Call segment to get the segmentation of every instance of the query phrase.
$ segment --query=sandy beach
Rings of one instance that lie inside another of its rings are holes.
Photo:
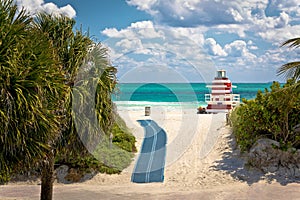
[[[137,184],[131,182],[131,175],[138,157],[138,151],[132,163],[132,164],[119,175],[114,175],[98,174],[91,179],[82,183],[70,184],[65,184],[55,183],[54,192],[54,199],[167,199],[300,199],[300,184],[299,180],[289,180],[282,177],[276,177],[271,175],[265,176],[256,171],[251,170],[249,171],[244,168],[244,160],[239,156],[239,152],[232,137],[230,127],[226,126],[226,118],[225,114],[197,114],[195,109],[191,109],[170,107],[156,107],[151,107],[151,115],[146,117],[144,107],[118,107],[118,112],[136,137],[137,141],[137,149],[140,150],[144,136],[144,128],[139,124],[138,120],[154,120],[167,134],[167,138],[165,170],[165,178],[163,183],[157,183]],[[36,182],[20,182],[16,183],[10,183],[4,186],[0,186],[0,199],[39,199],[40,187]]]

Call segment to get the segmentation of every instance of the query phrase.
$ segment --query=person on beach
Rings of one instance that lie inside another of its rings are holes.
[[[198,114],[206,114],[206,109],[201,107],[201,105],[198,109]]]

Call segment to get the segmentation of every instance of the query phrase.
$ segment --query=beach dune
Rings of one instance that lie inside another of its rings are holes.
[[[230,127],[226,126],[226,114],[196,114],[197,110],[185,108],[163,106],[151,107],[150,116],[145,116],[145,107],[129,107],[123,106],[117,108],[119,114],[125,121],[127,125],[135,136],[137,141],[136,144],[138,150],[130,166],[119,175],[98,174],[91,179],[81,183],[67,185],[55,183],[54,194],[54,199],[172,199],[281,199],[300,199],[300,187],[298,183],[293,183],[283,186],[275,180],[271,183],[269,180],[259,179],[254,180],[255,176],[250,180],[252,176],[248,177],[243,180],[242,173],[239,179],[238,173],[243,167],[243,160],[237,155],[235,155],[234,142],[231,133]],[[131,182],[131,178],[134,167],[138,158],[144,137],[144,129],[139,122],[139,120],[152,120],[165,131],[167,136],[166,153],[164,176],[164,182],[160,183],[155,183],[139,184]],[[10,183],[5,186],[0,186],[0,199],[39,199],[40,185],[24,183]],[[220,167],[221,164],[226,167]]]
[[[162,128],[163,128],[167,135],[165,174],[164,186],[192,187],[196,187],[200,184],[203,184],[200,175],[204,173],[215,160],[220,159],[220,154],[212,153],[213,149],[218,149],[217,145],[219,137],[226,132],[228,133],[229,129],[225,127],[226,118],[225,117],[225,113],[215,114],[198,114],[196,109],[179,108],[169,107],[151,107],[151,112],[150,116],[145,116],[144,107],[127,108],[125,107],[118,108],[118,112],[136,137],[137,141],[137,148],[140,149],[144,136],[144,130],[137,121],[150,119],[154,121]],[[136,161],[133,161],[131,166],[126,169],[122,174],[127,174],[128,176],[127,180],[130,180],[130,175]],[[224,181],[228,181],[229,176]],[[139,152],[137,152],[136,160]],[[215,180],[211,182],[215,184]]]

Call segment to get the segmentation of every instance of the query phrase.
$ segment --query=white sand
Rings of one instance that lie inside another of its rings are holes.
[[[167,147],[165,173],[165,181],[161,183],[135,184],[131,182],[131,175],[139,153],[137,153],[132,164],[119,175],[114,175],[98,174],[90,180],[82,183],[67,185],[55,183],[54,194],[55,199],[166,199],[300,199],[300,186],[299,182],[281,186],[282,182],[278,179],[267,183],[267,180],[257,172],[249,173],[243,169],[243,161],[237,154],[233,148],[232,142],[231,129],[225,125],[225,114],[196,114],[196,109],[185,109],[166,107],[151,107],[151,116],[145,116],[144,107],[119,107],[118,112],[136,137],[138,150],[140,150],[144,135],[144,129],[140,125],[137,120],[142,120],[149,119],[153,120],[162,128],[167,132]],[[23,185],[10,183],[8,186],[0,186],[0,199],[39,199],[40,186],[36,185]]]
[[[195,109],[186,109],[167,107],[151,107],[151,116],[145,116],[144,107],[136,107],[130,108],[122,107],[117,110],[135,136],[137,140],[136,147],[140,150],[144,135],[144,130],[137,120],[144,120],[149,119],[153,120],[162,128],[167,132],[167,147],[165,171],[165,181],[161,184],[165,187],[181,187],[182,189],[198,187],[201,186],[206,187],[237,182],[229,175],[223,172],[214,170],[210,168],[216,160],[221,159],[223,150],[225,147],[224,140],[230,133],[230,129],[225,127],[225,114],[197,114]],[[119,175],[112,175],[98,174],[91,180],[86,182],[86,184],[103,184],[107,185],[114,184],[131,184],[136,185],[130,181],[132,172],[138,156],[138,152],[132,164]]]

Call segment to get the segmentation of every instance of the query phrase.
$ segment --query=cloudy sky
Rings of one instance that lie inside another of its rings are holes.
[[[94,39],[103,43],[110,49],[109,53],[112,63],[118,67],[118,77],[121,82],[207,82],[213,77],[217,69],[225,69],[233,82],[267,82],[275,80],[283,81],[283,79],[276,76],[276,70],[284,63],[298,60],[300,51],[280,46],[285,40],[300,36],[300,4],[299,0],[205,0],[88,0],[84,1],[78,0],[15,0],[19,6],[23,6],[33,14],[41,10],[54,14],[58,13],[63,14],[75,19],[77,23],[76,27],[90,32]]]

